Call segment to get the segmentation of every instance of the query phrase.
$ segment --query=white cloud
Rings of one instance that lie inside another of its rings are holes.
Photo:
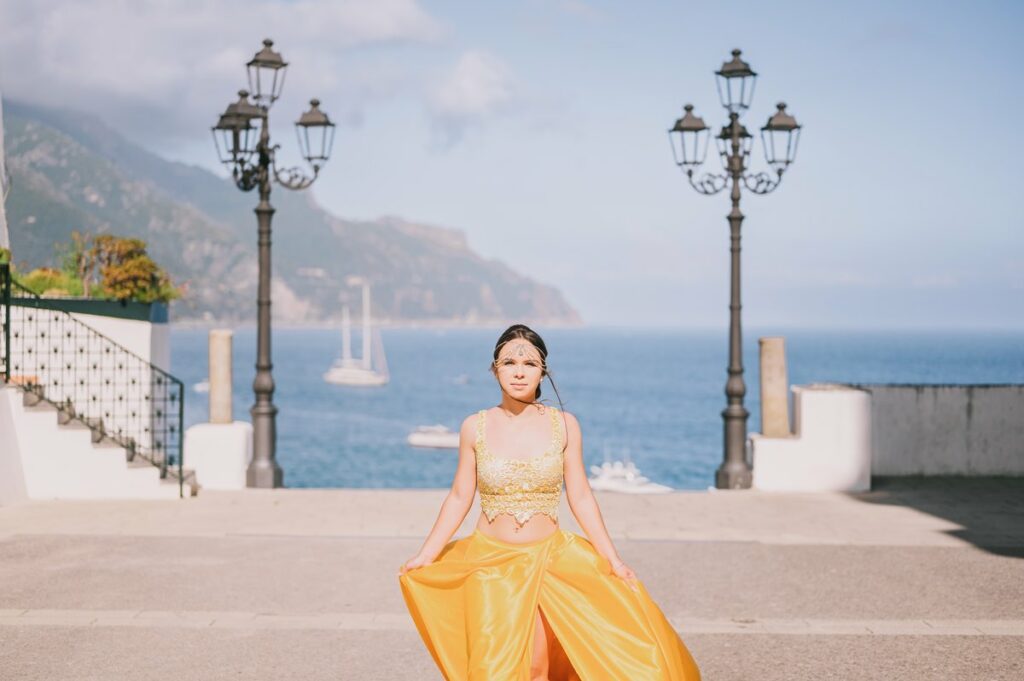
[[[404,75],[379,56],[365,56],[365,48],[388,44],[435,44],[447,31],[414,0],[225,0],[214,1],[96,0],[87,3],[74,0],[37,0],[0,3],[0,85],[5,95],[42,104],[73,107],[96,113],[112,124],[137,137],[168,137],[209,126],[237,89],[246,86],[244,66],[269,35],[290,65],[285,90],[289,118],[312,96],[319,96],[329,111],[333,100],[341,120],[358,120],[360,103],[399,90]],[[357,70],[351,64],[357,54],[364,58]],[[364,75],[367,71],[379,77],[371,80]]]
[[[458,142],[468,128],[482,124],[488,119],[506,113],[513,107],[517,92],[517,87],[508,67],[492,54],[478,50],[471,50],[462,54],[452,69],[429,95],[429,110],[434,130],[443,145],[450,146]]]

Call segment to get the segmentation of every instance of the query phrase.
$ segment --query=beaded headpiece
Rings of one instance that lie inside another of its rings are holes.
[[[542,373],[547,373],[546,356],[540,349],[533,345],[522,339],[514,339],[509,341],[502,347],[502,351],[512,346],[507,353],[503,352],[492,363],[495,369],[499,368],[500,363],[505,360],[514,357],[530,357],[531,353],[531,349],[536,351],[536,355],[533,359],[540,359],[541,365]]]

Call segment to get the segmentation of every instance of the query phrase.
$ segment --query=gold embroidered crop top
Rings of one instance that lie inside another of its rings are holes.
[[[552,430],[551,445],[546,452],[528,459],[506,459],[493,457],[487,450],[485,431],[486,410],[478,411],[476,447],[477,484],[480,494],[481,509],[490,522],[501,513],[510,513],[520,526],[536,513],[544,513],[556,521],[563,479],[562,437],[556,408],[546,407],[550,411]]]

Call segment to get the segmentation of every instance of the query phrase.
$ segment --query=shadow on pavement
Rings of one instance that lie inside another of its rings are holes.
[[[953,522],[961,528],[948,530],[947,534],[963,540],[987,552],[1007,557],[1024,558],[1024,477],[934,477],[908,477],[873,477],[871,492],[851,494],[853,498],[869,503],[905,506]]]

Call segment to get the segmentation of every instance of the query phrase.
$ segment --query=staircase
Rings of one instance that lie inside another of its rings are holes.
[[[23,495],[29,498],[159,498],[193,496],[199,491],[193,472],[182,467],[184,389],[182,382],[64,311],[46,308],[46,301],[13,281],[7,264],[0,264],[0,470],[9,475],[21,473]]]
[[[186,475],[184,482],[171,473],[161,479],[160,468],[138,457],[131,459],[129,450],[110,438],[99,435],[97,429],[78,418],[71,418],[52,404],[14,386],[0,387],[0,409],[6,408],[17,437],[15,452],[4,452],[3,456],[20,455],[23,496],[30,499],[89,498],[176,498],[198,492],[191,475]]]

